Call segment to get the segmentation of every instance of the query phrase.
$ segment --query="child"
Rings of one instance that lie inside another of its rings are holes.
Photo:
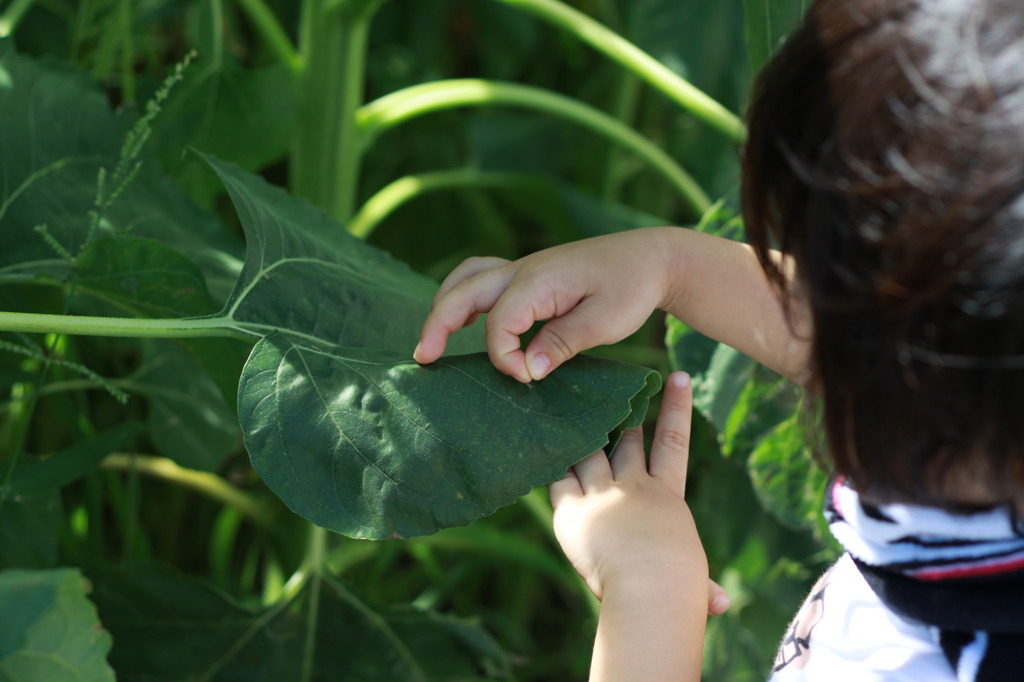
[[[640,230],[559,246],[518,260],[470,259],[454,270],[439,291],[414,357],[424,363],[439,358],[448,335],[486,311],[488,352],[496,367],[523,382],[539,380],[578,351],[622,339],[639,327],[654,309],[663,309],[802,385],[820,405],[829,465],[836,473],[826,497],[830,528],[848,551],[813,590],[781,647],[771,680],[982,682],[1024,680],[1024,417],[1024,3],[1019,0],[815,0],[802,24],[759,78],[748,115],[750,134],[743,153],[743,210],[751,247],[674,227]],[[708,599],[706,559],[683,496],[690,408],[689,381],[680,373],[670,376],[648,466],[636,431],[609,458],[595,452],[550,488],[559,543],[602,603],[591,680],[698,680]],[[538,320],[550,320],[523,351],[518,338]]]

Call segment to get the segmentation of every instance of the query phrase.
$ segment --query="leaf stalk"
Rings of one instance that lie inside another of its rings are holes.
[[[273,13],[262,0],[236,0],[239,7],[243,10],[266,45],[279,61],[294,75],[298,75],[303,71],[304,61],[297,51],[292,41]]]
[[[17,27],[21,20],[34,3],[34,0],[13,0],[6,10],[0,16],[0,38],[8,37]]]
[[[742,143],[746,136],[745,126],[740,118],[650,55],[599,22],[559,0],[494,0],[529,13],[573,35],[634,73],[707,124],[718,130],[737,143]]]
[[[405,176],[391,182],[366,201],[348,224],[348,231],[355,236],[365,239],[388,216],[404,204],[424,194],[440,191],[467,188],[493,188],[522,186],[534,183],[535,179],[523,174],[511,173],[487,172],[471,168],[463,168]]]
[[[103,469],[119,471],[131,471],[189,488],[236,510],[264,529],[273,529],[276,515],[271,508],[247,493],[232,485],[216,474],[184,468],[168,458],[136,454],[114,453],[104,458],[100,465]]]
[[[152,319],[84,316],[12,312],[0,311],[0,331],[35,333],[57,333],[73,335],[148,338],[181,338],[227,336],[251,340],[250,336],[243,333],[236,322],[225,317]]]
[[[518,84],[477,79],[451,79],[411,86],[382,97],[360,108],[357,115],[358,125],[368,144],[380,134],[404,121],[433,112],[472,105],[481,106],[506,105],[533,109],[569,120],[628,148],[646,161],[667,180],[698,215],[703,214],[712,203],[705,192],[681,166],[658,146],[619,120],[591,106],[566,96],[540,88]]]

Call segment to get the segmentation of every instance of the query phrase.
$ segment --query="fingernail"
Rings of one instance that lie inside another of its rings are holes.
[[[672,375],[671,380],[674,387],[681,388],[687,388],[690,384],[690,376],[684,372],[677,372]]]
[[[731,605],[731,601],[729,597],[724,591],[716,595],[713,599],[712,608],[715,613],[723,613],[728,610],[729,606]]]
[[[419,342],[418,342],[412,354],[414,359],[418,359],[421,349],[422,341],[421,341]]]
[[[543,353],[538,353],[527,358],[527,369],[532,379],[537,380],[544,378],[547,374],[551,366],[551,362],[548,356]]]

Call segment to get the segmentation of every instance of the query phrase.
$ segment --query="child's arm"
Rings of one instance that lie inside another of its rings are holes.
[[[800,307],[792,305],[797,335],[792,332],[780,302],[748,245],[680,228],[646,228],[556,246],[513,262],[495,258],[469,259],[453,271],[440,288],[414,354],[418,362],[431,363],[442,354],[448,336],[475,319],[478,314],[487,312],[487,349],[498,370],[525,382],[540,378],[577,353],[591,347],[617,342],[637,330],[655,309],[664,309],[704,334],[732,346],[799,383],[803,383],[807,360],[806,326],[799,317]],[[530,329],[535,321],[550,319],[523,352],[518,336]]]
[[[638,429],[626,433],[610,460],[600,451],[574,466],[564,479],[550,485],[556,536],[570,561],[602,603],[591,669],[591,682],[641,680],[646,682],[699,680],[708,603],[708,570],[706,557],[689,510],[683,498],[686,477],[692,396],[687,376],[677,372],[669,377],[648,464],[644,455],[642,435]]]

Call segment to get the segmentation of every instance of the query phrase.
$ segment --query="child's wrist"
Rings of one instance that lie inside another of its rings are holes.
[[[604,600],[610,594],[633,599],[641,599],[648,595],[684,594],[691,593],[698,594],[706,605],[709,573],[706,557],[702,554],[697,557],[661,557],[654,559],[640,559],[607,567],[601,578],[601,587]]]
[[[661,297],[657,308],[667,312],[671,312],[679,308],[679,300],[684,293],[686,288],[682,280],[688,268],[684,264],[687,253],[682,242],[686,237],[687,229],[675,227],[654,228],[656,240],[656,246],[650,251],[657,254],[657,268]]]

